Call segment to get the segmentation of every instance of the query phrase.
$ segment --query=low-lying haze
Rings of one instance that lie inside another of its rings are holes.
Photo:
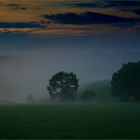
[[[47,44],[47,38],[39,40],[36,43],[33,50],[34,38],[20,40],[21,45],[22,46],[18,47],[18,40],[16,43],[14,39],[11,42],[13,48],[9,48],[11,47],[5,43],[5,48],[1,47],[0,66],[0,98],[3,99],[15,101],[25,101],[30,93],[36,98],[49,98],[48,90],[47,92],[46,88],[48,81],[52,75],[60,71],[73,72],[77,74],[78,79],[80,79],[80,86],[84,86],[86,84],[90,82],[108,79],[111,79],[112,74],[121,67],[122,63],[126,63],[129,61],[135,61],[139,60],[140,56],[140,51],[138,47],[138,39],[131,37],[130,42],[127,38],[111,37],[111,36],[104,38],[96,36],[91,38],[86,38],[83,42],[81,37],[72,37],[67,40],[63,37],[58,39],[53,42],[53,37],[49,39]],[[37,47],[40,43],[42,47]],[[28,47],[29,44],[32,45]],[[30,43],[28,44],[29,39]]]

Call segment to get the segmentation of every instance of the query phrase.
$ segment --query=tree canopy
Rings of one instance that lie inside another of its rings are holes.
[[[127,64],[123,64],[120,70],[119,70],[113,74],[111,82],[112,88],[112,90],[113,96],[117,97],[121,97],[121,99],[130,100],[140,100],[140,61],[138,62],[128,62]]]
[[[72,73],[74,72],[69,73],[61,71],[62,72],[59,72],[53,75],[51,79],[49,81],[49,85],[47,87],[48,90],[52,100],[60,99],[64,101],[69,100],[74,100],[76,98],[77,90],[79,86],[78,84],[78,80],[76,76],[76,74]]]

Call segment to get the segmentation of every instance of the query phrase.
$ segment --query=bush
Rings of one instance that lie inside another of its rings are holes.
[[[81,96],[81,100],[84,101],[93,101],[95,98],[96,97],[96,93],[93,91],[85,91]]]

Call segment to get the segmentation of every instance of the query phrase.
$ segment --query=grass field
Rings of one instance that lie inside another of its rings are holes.
[[[140,103],[108,103],[100,104],[102,103],[88,104],[82,104],[59,104],[37,105],[22,105],[0,106],[0,138],[11,138],[15,139],[24,138],[22,139],[29,138],[61,138],[59,139],[66,138],[107,138],[140,138]]]

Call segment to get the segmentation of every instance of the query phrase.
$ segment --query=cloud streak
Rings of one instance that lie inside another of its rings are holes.
[[[52,15],[44,15],[43,17],[51,20],[56,23],[63,24],[77,24],[81,25],[96,24],[104,24],[121,23],[125,23],[130,22],[128,23],[139,22],[140,20],[140,19],[128,18],[127,18],[116,16],[104,14],[93,12],[88,12],[79,14],[72,13],[68,13]]]
[[[44,26],[38,23],[32,22],[8,22],[2,23],[2,21],[0,24],[0,28],[43,28]]]
[[[140,1],[136,0],[132,1],[133,0],[126,1],[128,0],[123,1],[125,0],[116,0],[118,1],[112,0],[100,0],[102,1],[87,2],[80,2],[66,3],[67,4],[71,6],[79,7],[84,8],[86,7],[91,8],[127,8],[136,7],[140,6]]]
[[[138,15],[140,15],[140,8],[138,9],[133,10],[131,11]]]
[[[13,4],[8,4],[6,5],[12,9],[17,10],[26,10],[27,8],[19,4],[15,4],[11,3]]]

